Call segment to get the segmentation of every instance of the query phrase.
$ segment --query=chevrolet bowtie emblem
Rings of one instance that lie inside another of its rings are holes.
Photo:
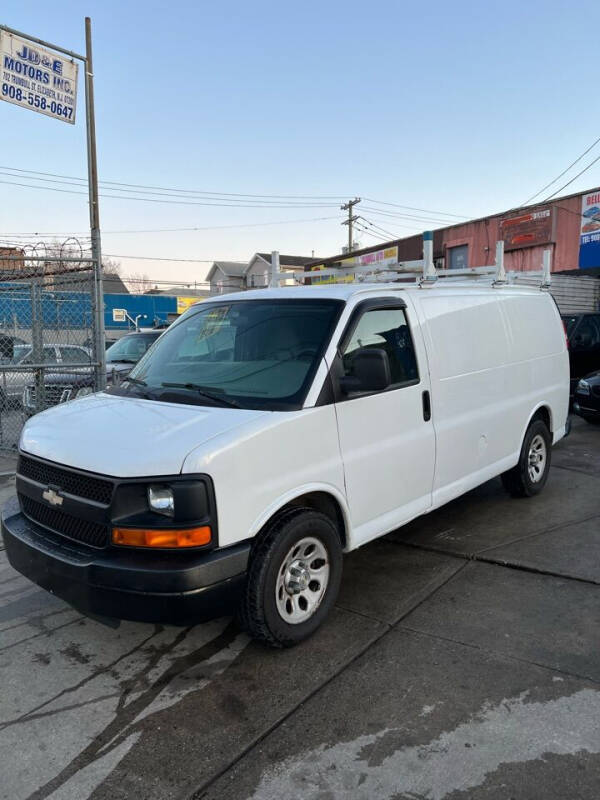
[[[56,490],[49,488],[42,493],[42,498],[53,506],[61,506],[63,503],[63,498]]]

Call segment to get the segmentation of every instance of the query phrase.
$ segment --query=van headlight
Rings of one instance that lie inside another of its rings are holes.
[[[93,394],[93,388],[88,386],[89,387],[81,387],[76,393],[75,398],[77,399]]]
[[[152,511],[168,516],[174,516],[174,494],[172,488],[165,486],[150,486],[147,493],[149,505]]]
[[[578,382],[577,388],[577,392],[581,394],[588,395],[590,394],[590,384],[585,380],[583,379]]]

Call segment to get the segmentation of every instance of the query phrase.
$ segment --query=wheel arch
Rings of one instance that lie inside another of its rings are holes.
[[[551,408],[546,404],[539,404],[532,414],[528,423],[527,428],[535,419],[541,419],[546,425],[550,433],[553,434],[553,418]]]
[[[296,507],[309,507],[326,515],[334,522],[339,532],[342,548],[346,551],[351,547],[351,528],[348,508],[345,497],[332,485],[309,484],[295,490],[288,492],[273,503],[256,519],[250,530],[250,536],[254,537],[268,524],[285,510]]]
[[[526,423],[522,429],[521,434],[519,448],[519,453],[523,444],[527,431],[532,423],[537,419],[541,419],[547,426],[551,436],[551,440],[553,437],[553,418],[550,406],[546,403],[540,402],[531,412]]]

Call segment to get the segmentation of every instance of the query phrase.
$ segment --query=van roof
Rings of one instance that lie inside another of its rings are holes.
[[[439,286],[433,284],[424,289],[415,284],[381,283],[356,283],[336,284],[255,289],[209,297],[202,302],[229,300],[276,299],[281,298],[321,298],[338,299],[346,301],[355,296],[382,293],[391,291],[412,293],[426,291],[428,295],[433,294],[438,295],[471,296],[475,293],[497,293],[499,290],[492,287],[490,283],[477,283],[472,280],[448,283],[442,278]],[[540,288],[522,285],[508,284],[501,287],[502,294],[540,294]]]

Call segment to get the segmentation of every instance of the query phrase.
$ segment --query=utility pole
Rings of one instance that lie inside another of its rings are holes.
[[[98,177],[96,147],[95,117],[92,51],[91,20],[86,16],[85,22],[86,57],[85,62],[85,89],[87,133],[89,207],[94,280],[93,281],[95,322],[94,357],[97,364],[95,369],[96,389],[104,389],[106,385],[106,373],[104,315],[104,301],[98,193]]]
[[[348,210],[348,219],[343,221],[341,224],[348,226],[348,253],[352,252],[353,248],[353,223],[358,220],[358,216],[353,214],[353,207],[357,204],[361,202],[361,198],[356,197],[340,207],[341,210]]]

